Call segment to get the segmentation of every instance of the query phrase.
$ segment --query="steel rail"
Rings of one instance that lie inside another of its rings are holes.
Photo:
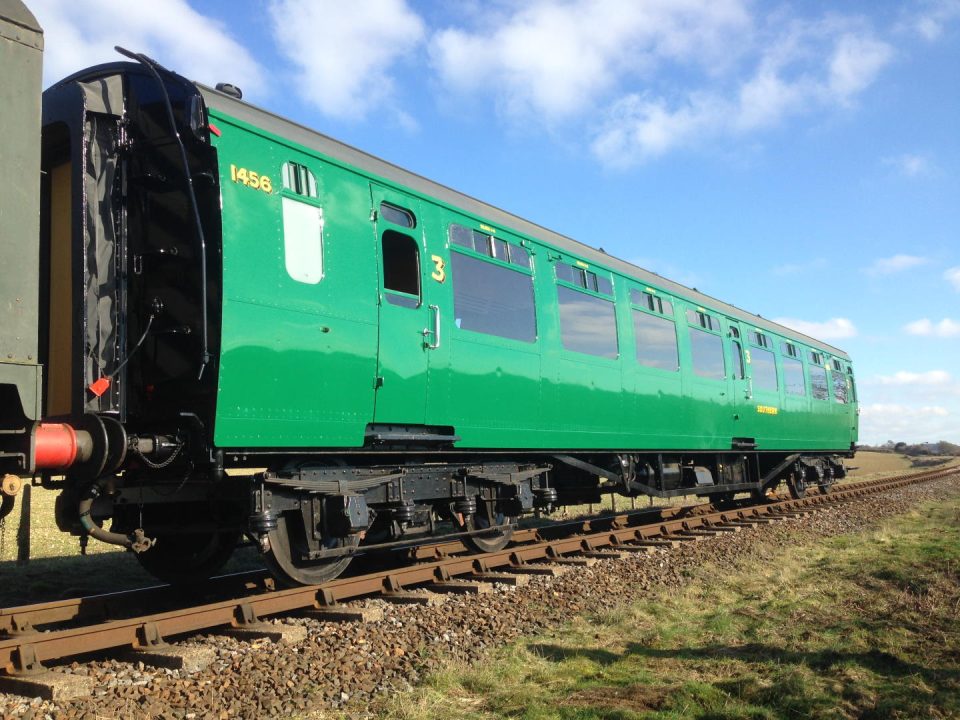
[[[815,494],[799,500],[786,499],[764,504],[668,519],[643,525],[625,525],[613,521],[608,529],[590,534],[538,541],[512,546],[498,552],[477,555],[445,557],[432,561],[355,577],[341,578],[319,586],[308,586],[269,592],[181,609],[79,627],[0,638],[0,671],[13,675],[27,671],[38,663],[118,647],[146,648],[155,641],[223,626],[240,626],[252,620],[287,612],[329,606],[338,602],[499,569],[521,567],[535,561],[548,561],[573,553],[613,547],[741,521],[789,517],[792,512],[845,502],[862,496],[956,474],[960,468],[952,468],[838,486],[829,494]]]
[[[161,609],[165,604],[182,598],[188,593],[196,594],[195,588],[181,589],[168,585],[155,585],[146,587],[26,605],[0,608],[0,637],[29,634],[45,626],[79,622],[104,622],[135,613],[142,616],[145,608]],[[543,541],[550,534],[567,532],[596,532],[615,524],[621,525],[643,519],[653,522],[677,516],[707,512],[712,506],[707,502],[692,505],[646,508],[618,514],[559,521],[540,527],[518,529],[514,531],[513,543],[524,543]],[[265,570],[253,570],[210,578],[200,589],[206,597],[228,593],[266,591],[276,589],[273,580]],[[442,541],[405,547],[407,559],[417,561],[434,560],[470,551],[461,541]]]

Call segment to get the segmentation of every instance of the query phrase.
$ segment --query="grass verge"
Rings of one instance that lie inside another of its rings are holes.
[[[483,666],[449,668],[413,691],[385,699],[376,710],[380,715],[415,720],[423,718],[560,718],[624,720],[635,718],[937,718],[960,717],[960,496],[948,502],[926,506],[889,521],[876,531],[832,538],[808,547],[763,549],[758,565],[731,574],[705,566],[683,589],[672,589],[619,611],[575,620],[555,634],[527,639],[496,652]]]

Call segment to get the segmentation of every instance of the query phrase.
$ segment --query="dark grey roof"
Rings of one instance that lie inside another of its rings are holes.
[[[605,253],[594,248],[428,179],[299,124],[203,85],[197,84],[208,106],[237,119],[374,175],[461,209],[491,223],[538,240],[579,257],[588,262],[601,266],[704,307],[741,320],[758,328],[766,329],[845,359],[850,358],[843,350],[746,311]]]

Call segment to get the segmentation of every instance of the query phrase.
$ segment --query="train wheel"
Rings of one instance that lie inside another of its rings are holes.
[[[467,536],[463,540],[464,544],[469,548],[477,552],[483,553],[496,552],[505,548],[512,539],[516,518],[499,513],[493,516],[493,525],[499,527],[484,534]],[[466,517],[462,529],[469,531],[478,531],[491,527],[490,519],[485,512],[478,512]]]
[[[194,533],[159,536],[154,546],[136,556],[142,567],[153,576],[167,583],[183,585],[202,582],[212,576],[223,567],[236,547],[239,537],[237,532],[212,532],[210,533]]]
[[[787,481],[789,492],[794,499],[799,499],[803,498],[806,492],[807,486],[806,480],[801,473],[793,473]]]
[[[280,516],[277,527],[268,533],[269,549],[265,555],[265,562],[270,572],[282,583],[289,586],[322,584],[335,578],[341,574],[350,562],[352,554],[315,561],[304,561],[299,558],[300,552],[299,548],[305,543],[302,520],[298,514],[289,515],[285,514]],[[359,543],[359,534],[346,537],[330,537],[324,543],[324,549],[347,548],[355,548]]]

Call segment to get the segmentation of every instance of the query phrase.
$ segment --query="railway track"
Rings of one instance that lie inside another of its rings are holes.
[[[516,531],[513,546],[499,552],[465,556],[463,546],[453,541],[410,551],[417,563],[340,579],[318,586],[278,590],[259,572],[217,578],[206,596],[219,595],[223,598],[198,604],[183,604],[183,597],[169,588],[156,588],[12,608],[0,610],[0,673],[6,690],[47,697],[57,694],[50,681],[68,676],[44,670],[43,664],[102,650],[136,652],[149,664],[151,657],[177,655],[164,644],[167,639],[223,628],[255,636],[280,634],[276,625],[265,625],[261,619],[284,613],[313,611],[331,619],[352,616],[341,607],[343,602],[373,596],[408,601],[427,599],[424,589],[439,592],[470,592],[481,583],[512,582],[527,573],[552,574],[563,565],[587,563],[598,557],[614,557],[633,552],[646,552],[720,533],[737,532],[746,526],[771,523],[809,513],[826,506],[854,500],[861,496],[955,474],[957,467],[866,482],[847,483],[826,494],[813,494],[799,501],[778,496],[765,503],[717,511],[705,505],[661,509],[660,513],[640,512]],[[147,612],[133,613],[137,608],[148,608]]]

